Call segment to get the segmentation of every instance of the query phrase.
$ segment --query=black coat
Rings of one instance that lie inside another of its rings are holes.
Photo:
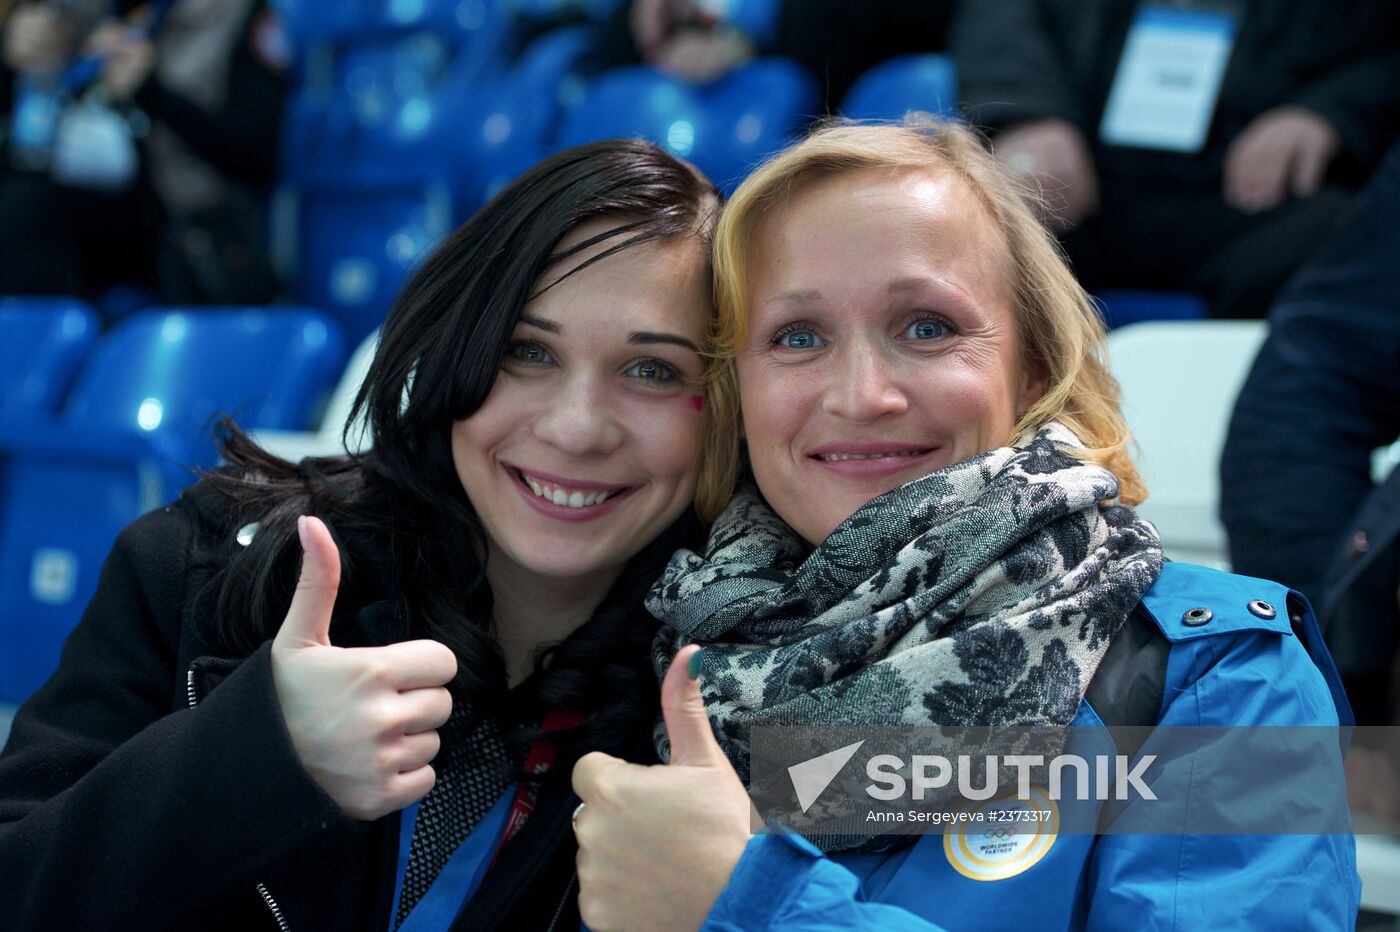
[[[1400,608],[1396,602],[1400,571],[1400,471],[1379,488],[1372,488],[1371,451],[1400,437],[1400,172],[1400,144],[1395,145],[1361,196],[1348,223],[1291,282],[1270,315],[1270,333],[1238,398],[1221,461],[1221,516],[1229,535],[1231,558],[1236,572],[1276,579],[1305,593],[1318,609],[1325,633],[1362,725],[1387,716],[1384,684],[1400,643]]]
[[[64,649],[57,673],[18,711],[0,766],[0,927],[6,930],[146,930],[162,928],[252,930],[385,930],[388,926],[400,829],[397,813],[367,824],[349,820],[303,769],[284,725],[271,674],[269,641],[247,657],[217,657],[196,618],[202,588],[238,545],[223,498],[201,483],[173,505],[147,515],[121,533],[102,571],[97,593]],[[558,928],[578,927],[569,814],[577,801],[561,780],[543,789],[537,808],[520,835],[507,846],[456,928],[547,928],[557,915]],[[408,623],[396,600],[386,599],[337,606],[331,640],[345,646],[386,644],[408,637]]]
[[[831,112],[838,110],[847,91],[866,70],[896,56],[944,51],[953,15],[955,0],[778,0],[773,11],[771,46],[758,49],[758,54],[788,57],[806,68],[822,89],[824,111]],[[628,17],[629,2],[616,7],[600,40],[599,66],[614,67],[639,63],[642,57],[633,40]]]
[[[1329,119],[1341,135],[1341,170],[1361,179],[1376,164],[1400,127],[1400,6],[1368,0],[1239,0],[1242,16],[1203,154],[1192,156],[1095,145],[1095,159],[1102,178],[1145,179],[1189,189],[1217,190],[1226,147],[1257,115],[1282,104],[1302,105]],[[1139,4],[1132,0],[980,0],[964,4],[955,23],[952,44],[958,68],[960,97],[975,122],[996,130],[1031,120],[1057,116],[1078,126],[1094,143],[1123,47]]]

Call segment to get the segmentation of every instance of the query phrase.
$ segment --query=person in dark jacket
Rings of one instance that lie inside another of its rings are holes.
[[[972,120],[990,130],[999,158],[1045,190],[1051,217],[1085,286],[1191,291],[1205,296],[1215,316],[1262,317],[1280,285],[1324,239],[1400,127],[1400,8],[1357,0],[1281,4],[1255,0],[1214,6],[1184,3],[1140,4],[1132,0],[1000,0],[965,4],[954,27],[953,45],[963,101]],[[1162,111],[1152,127],[1127,125],[1181,86],[1199,87],[1205,96],[1191,98],[1204,115],[1199,136],[1187,139],[1183,111]],[[1121,120],[1108,112],[1113,94],[1134,102]],[[1150,58],[1152,45],[1178,48],[1172,57]],[[1183,63],[1213,60],[1224,67],[1219,73]],[[1145,73],[1161,76],[1157,86],[1132,79]],[[1148,137],[1165,129],[1173,139]]]
[[[413,275],[389,314],[355,411],[368,419],[373,447],[359,456],[305,460],[299,467],[270,457],[229,424],[224,466],[168,507],[141,518],[119,536],[88,610],[65,646],[57,673],[19,709],[0,767],[0,928],[11,930],[197,928],[311,930],[577,927],[568,765],[589,749],[646,760],[657,704],[648,651],[656,630],[640,599],[673,549],[690,538],[706,440],[702,347],[709,313],[708,236],[718,197],[710,183],[688,166],[642,140],[612,140],[560,152],[524,174],[450,237]],[[461,873],[484,856],[493,867]]]
[[[0,293],[96,295],[112,285],[135,285],[157,293],[168,302],[259,304],[278,292],[263,234],[265,196],[276,176],[288,51],[279,21],[262,0],[181,0],[175,3],[95,3],[90,0],[43,0],[19,5],[5,26],[4,68],[0,68],[0,106],[12,126],[0,167]],[[37,81],[51,88],[76,74],[74,61],[86,58],[101,64],[93,83],[56,92],[69,126],[84,125],[86,143],[61,146],[57,126],[49,140],[28,152],[19,124],[25,88]],[[84,115],[96,113],[101,127],[117,127],[117,140],[96,133]],[[59,155],[63,149],[84,153],[78,160]]]
[[[605,47],[614,64],[641,60],[681,79],[699,82],[714,80],[757,54],[778,55],[795,60],[810,72],[823,90],[824,110],[835,113],[849,88],[866,69],[897,55],[943,51],[956,6],[952,0],[883,0],[877,4],[855,0],[745,0],[735,3],[717,4],[686,0],[632,0],[619,6]]]
[[[1227,530],[1232,564],[1241,573],[1276,578],[1304,592],[1317,608],[1360,724],[1395,724],[1398,694],[1393,668],[1400,648],[1400,471],[1377,486],[1372,477],[1372,452],[1400,438],[1400,274],[1394,265],[1400,246],[1400,144],[1395,144],[1343,228],[1290,283],[1269,315],[1270,331],[1236,403],[1221,461],[1221,517]]]

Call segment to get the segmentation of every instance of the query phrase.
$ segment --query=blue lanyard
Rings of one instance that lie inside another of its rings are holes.
[[[497,801],[467,838],[457,848],[430,887],[399,927],[399,932],[446,932],[477,890],[494,857],[518,788],[513,783]],[[399,850],[393,908],[391,912],[390,929],[398,912],[419,805],[415,803],[402,811]]]

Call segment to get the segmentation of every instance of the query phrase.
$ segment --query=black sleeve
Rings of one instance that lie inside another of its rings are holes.
[[[1400,130],[1400,5],[1356,0],[1344,3],[1314,3],[1298,11],[1314,30],[1327,30],[1320,40],[1313,30],[1300,38],[1325,58],[1309,64],[1286,102],[1305,106],[1326,117],[1337,129],[1342,141],[1342,155],[1364,170],[1372,170]],[[1309,60],[1305,51],[1299,64]]]
[[[184,672],[177,668],[177,641],[191,524],[176,507],[146,516],[123,532],[104,566],[96,594],[64,649],[57,673],[18,711],[0,766],[0,927],[8,930],[136,930],[157,927],[219,891],[245,883],[251,888],[257,874],[345,816],[302,769],[284,725],[272,682],[269,645],[265,645],[195,708],[169,712],[184,691]]]
[[[1327,118],[1337,130],[1341,140],[1343,154],[1359,165],[1371,167],[1400,131],[1400,48],[1394,48],[1350,63],[1302,88],[1292,102],[1308,108]]]
[[[230,64],[228,97],[220,113],[210,112],[167,88],[154,75],[135,93],[134,100],[153,121],[161,122],[177,133],[190,149],[222,173],[233,180],[260,185],[270,183],[276,176],[284,94],[283,78],[255,56],[251,50],[248,35],[261,11],[256,9]]]
[[[1236,572],[1275,579],[1301,591],[1320,607],[1325,574],[1353,516],[1371,489],[1371,451],[1395,440],[1400,431],[1400,277],[1394,261],[1400,250],[1400,148],[1395,146],[1361,195],[1345,228],[1332,238],[1285,290],[1270,317],[1271,331],[1237,401],[1221,463],[1221,516],[1228,533],[1232,563]]]
[[[951,44],[958,71],[959,96],[972,122],[990,129],[1002,129],[1012,124],[1050,117],[1065,119],[1085,129],[1089,118],[1086,106],[1074,89],[1074,80],[1054,32],[1050,10],[1039,0],[967,0],[961,3],[952,30]]]

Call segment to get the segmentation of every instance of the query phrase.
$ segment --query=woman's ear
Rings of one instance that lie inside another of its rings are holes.
[[[1048,376],[1045,366],[1038,360],[1031,360],[1023,367],[1020,377],[1021,383],[1018,388],[1017,401],[1017,417],[1018,421],[1044,394],[1048,386]]]

